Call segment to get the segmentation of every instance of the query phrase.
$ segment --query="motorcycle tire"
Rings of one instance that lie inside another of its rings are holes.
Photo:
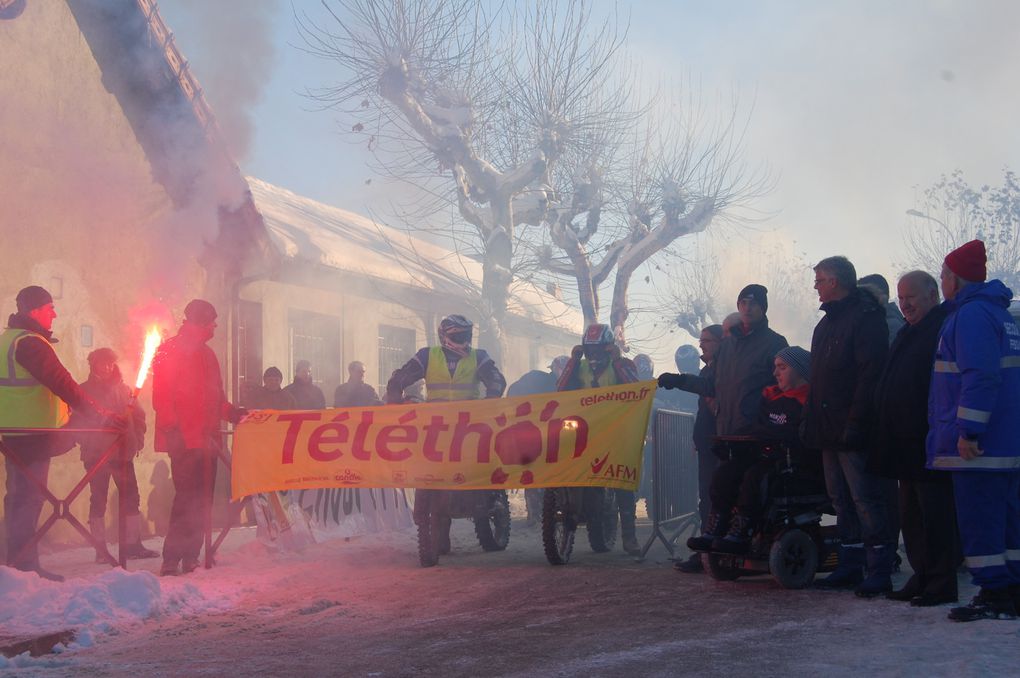
[[[505,491],[498,491],[492,499],[485,514],[474,516],[475,533],[484,551],[489,552],[506,550],[509,541],[511,525],[508,499]]]
[[[563,565],[569,562],[572,553],[576,528],[576,521],[572,515],[567,500],[567,490],[562,488],[550,488],[545,491],[543,499],[542,522],[542,535],[544,551],[548,562],[553,565]]]
[[[421,515],[417,525],[418,551],[420,567],[432,567],[438,563],[439,555],[439,540],[442,529],[440,515],[429,507],[419,507]],[[422,497],[416,497],[416,501],[430,501]]]

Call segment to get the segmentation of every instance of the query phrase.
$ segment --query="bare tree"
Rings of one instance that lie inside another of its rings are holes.
[[[736,310],[736,297],[740,290],[749,283],[764,284],[769,291],[770,304],[768,313],[771,325],[793,343],[807,344],[818,318],[818,303],[811,285],[812,267],[805,254],[796,252],[795,243],[780,230],[759,233],[723,242],[716,237],[692,244],[693,251],[688,251],[664,264],[666,284],[659,287],[659,313],[673,319],[676,325],[696,338],[704,326],[720,322],[727,315]]]
[[[912,218],[906,234],[907,267],[936,272],[940,270],[945,255],[967,241],[978,239],[985,241],[988,255],[988,277],[999,279],[1016,293],[1020,293],[1020,185],[1014,172],[1004,167],[1002,186],[985,185],[975,189],[966,182],[962,170],[957,169],[948,176],[944,175],[924,191],[917,207],[907,212]]]
[[[546,214],[550,244],[539,255],[547,271],[575,278],[580,304],[587,322],[595,322],[600,314],[599,288],[612,274],[614,278],[609,320],[620,341],[625,345],[625,327],[631,312],[631,282],[636,272],[660,253],[673,254],[668,248],[680,238],[703,232],[716,220],[740,221],[733,208],[745,206],[771,188],[767,171],[748,169],[742,159],[744,124],[738,117],[736,102],[732,102],[728,115],[713,120],[696,98],[698,88],[687,88],[685,98],[660,96],[656,104],[637,111],[627,133],[613,136],[620,126],[604,127],[600,153],[590,155],[578,166],[559,173],[573,184],[567,189],[551,193],[569,198],[551,202]],[[712,291],[698,275],[687,275],[686,294],[709,299]],[[694,313],[702,318],[711,312],[707,306]],[[563,253],[559,258],[554,252],[554,247]]]
[[[483,268],[483,317],[494,353],[502,353],[502,322],[507,310],[517,226],[526,221],[536,222],[546,206],[540,179],[571,144],[585,143],[587,130],[598,128],[601,120],[610,116],[621,101],[604,93],[622,40],[608,21],[592,29],[590,11],[579,2],[543,1],[521,11],[468,0],[339,0],[326,6],[333,20],[328,26],[298,19],[310,51],[340,64],[344,78],[339,85],[316,92],[317,99],[354,117],[352,131],[367,136],[382,173],[422,186],[437,206],[453,203],[464,221],[476,229]]]

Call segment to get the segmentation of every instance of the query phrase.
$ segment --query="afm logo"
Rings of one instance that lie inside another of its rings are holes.
[[[614,465],[606,465],[604,470],[601,474],[602,477],[632,481],[636,481],[637,477],[637,468],[622,464],[616,464]]]
[[[334,481],[346,484],[359,484],[363,479],[361,475],[350,469],[345,469],[342,473],[338,473],[333,476]]]

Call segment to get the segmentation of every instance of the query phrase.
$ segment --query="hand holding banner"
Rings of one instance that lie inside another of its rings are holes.
[[[502,489],[526,487],[598,486],[635,490],[639,479],[643,442],[656,385],[654,380],[617,386],[499,399],[422,403],[362,408],[297,411],[262,410],[249,414],[235,430],[231,490],[235,499],[254,493],[278,490],[332,487],[466,489]]]

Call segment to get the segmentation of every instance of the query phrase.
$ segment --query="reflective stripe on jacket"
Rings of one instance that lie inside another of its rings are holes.
[[[1020,470],[1020,329],[1007,311],[1013,293],[998,280],[966,286],[953,301],[944,302],[949,314],[941,329],[937,346],[929,396],[929,430],[926,442],[928,468],[944,470]],[[960,436],[976,438],[984,454],[968,461],[959,457],[957,443]]]
[[[593,371],[589,362],[586,358],[582,358],[579,363],[578,368],[578,378],[582,389],[592,388],[595,380]],[[598,377],[598,386],[612,386],[618,384],[614,370],[612,365],[608,365]]]
[[[477,354],[476,349],[470,349],[467,355],[461,358],[457,363],[453,374],[451,375],[442,346],[432,346],[430,350],[425,377],[428,401],[452,401],[477,399],[479,395],[479,386]]]
[[[64,426],[69,418],[69,409],[65,402],[31,375],[15,358],[18,344],[25,339],[42,341],[51,352],[51,344],[42,336],[29,330],[12,328],[0,333],[0,427],[55,428]]]

